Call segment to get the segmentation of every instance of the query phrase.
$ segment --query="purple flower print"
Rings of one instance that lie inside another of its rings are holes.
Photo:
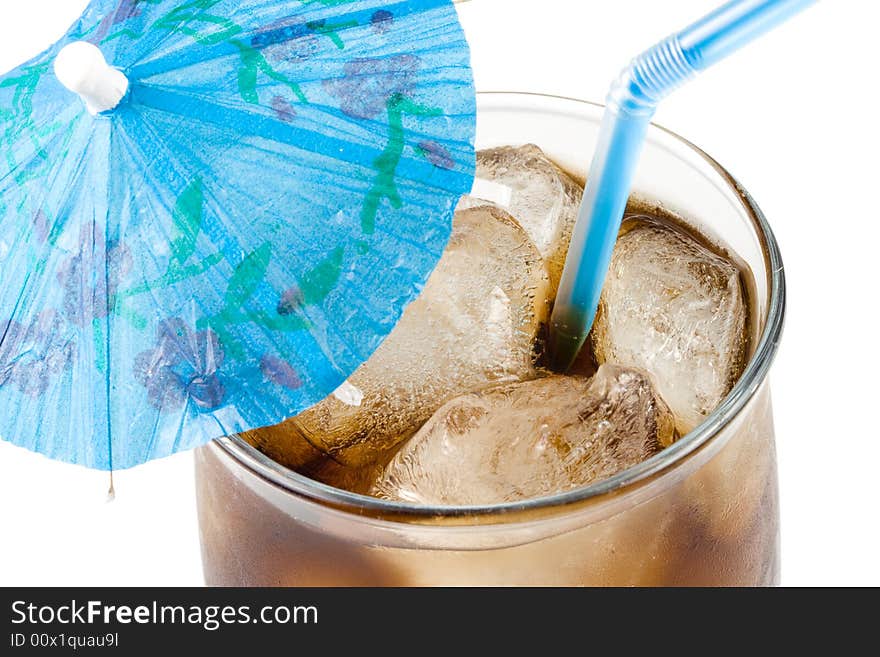
[[[48,219],[43,210],[41,209],[35,212],[32,217],[32,222],[34,234],[37,239],[38,243],[42,244],[46,242],[49,236],[50,230]]]
[[[393,13],[387,10],[378,10],[371,16],[371,23],[373,31],[378,34],[384,34],[388,32],[393,25],[394,16]]]
[[[320,23],[306,24],[295,18],[283,18],[267,25],[265,29],[251,38],[251,45],[259,49],[269,62],[277,64],[301,62],[314,56],[318,51],[320,46],[318,37],[313,28]]]
[[[302,292],[297,286],[293,286],[285,291],[282,295],[276,310],[279,315],[284,316],[289,316],[295,312],[304,305],[304,298]]]
[[[276,95],[271,99],[271,106],[277,118],[282,122],[291,123],[296,118],[297,114],[296,110],[290,102],[282,96]]]
[[[103,229],[96,223],[88,223],[82,227],[77,251],[61,263],[56,275],[58,281],[64,289],[64,303],[63,308],[66,318],[78,326],[84,326],[93,320],[106,317],[115,305],[115,296],[120,283],[130,271],[132,267],[132,259],[128,249],[124,244],[113,242],[105,244]]]
[[[189,400],[200,410],[212,410],[221,406],[226,396],[226,389],[221,380],[218,372],[224,361],[225,355],[217,334],[212,330],[193,331],[184,321],[177,317],[160,322],[157,332],[157,344],[155,349],[143,352],[136,357],[134,368],[135,379],[146,387],[149,401],[154,407],[164,411],[180,409]]]
[[[418,143],[418,148],[421,153],[430,163],[439,168],[450,170],[454,168],[455,163],[447,149],[439,143],[432,141],[422,141]]]
[[[294,368],[288,363],[275,356],[266,354],[261,358],[260,367],[261,371],[266,379],[283,387],[293,390],[300,388],[302,386],[302,382]]]
[[[5,329],[0,340],[0,386],[13,385],[23,393],[35,397],[44,393],[52,381],[71,366],[76,351],[75,340],[65,331],[66,325],[59,313],[54,310],[45,310],[32,319],[28,325],[14,320],[0,321],[0,330]]]
[[[119,4],[116,11],[113,16],[113,25],[118,24],[132,18],[140,15],[140,8],[137,6],[143,2],[142,0],[120,0]]]
[[[107,36],[113,27],[130,19],[140,15],[140,8],[138,5],[144,0],[120,0],[116,10],[108,13],[101,22],[96,30],[91,36],[89,40],[94,43],[99,43]]]
[[[356,118],[371,119],[384,112],[390,99],[396,95],[407,96],[412,94],[415,84],[415,75],[421,65],[417,56],[403,54],[385,58],[357,58],[344,65],[344,77],[333,80],[326,80],[322,83],[326,91],[340,100],[340,107],[345,114]]]

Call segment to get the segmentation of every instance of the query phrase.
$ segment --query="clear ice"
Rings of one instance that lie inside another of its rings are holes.
[[[551,283],[551,294],[555,295],[559,283],[572,230],[575,224],[583,190],[581,186],[547,157],[539,147],[531,144],[519,147],[508,146],[478,151],[474,193],[462,200],[459,207],[471,207],[489,201],[507,210],[523,227],[532,239],[546,262]],[[481,193],[489,198],[480,198]]]
[[[626,223],[632,228],[620,236],[615,248],[592,332],[593,349],[598,363],[608,362],[644,369],[654,376],[659,392],[675,414],[678,430],[683,435],[691,430],[719,405],[741,374],[746,359],[747,337],[746,329],[747,307],[740,271],[735,265],[678,229],[651,221],[635,221]]]
[[[592,378],[553,375],[531,381],[508,384],[461,396],[445,404],[392,459],[370,491],[378,497],[421,505],[484,505],[517,501],[567,491],[611,476],[646,459],[672,443],[675,437],[674,421],[668,407],[656,393],[648,375],[642,371],[613,365],[603,365]]]

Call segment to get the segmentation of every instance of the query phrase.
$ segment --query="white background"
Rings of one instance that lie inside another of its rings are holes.
[[[790,585],[880,585],[878,506],[880,499],[880,340],[876,322],[880,232],[877,193],[880,188],[876,29],[880,21],[880,4],[863,0],[826,0],[688,85],[662,104],[655,120],[696,143],[721,162],[751,191],[773,226],[783,250],[790,293],[786,333],[772,375],[780,465],[783,531],[783,583]],[[201,577],[191,455],[183,454],[116,475],[117,500],[106,504],[107,475],[56,463],[4,443],[0,445],[0,585],[198,585]],[[714,0],[474,0],[460,9],[472,44],[478,89],[542,92],[601,101],[612,78],[631,56],[713,8]],[[38,53],[61,35],[86,4],[84,0],[6,0],[0,4],[0,73]]]

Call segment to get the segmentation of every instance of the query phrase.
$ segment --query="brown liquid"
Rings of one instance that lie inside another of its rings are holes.
[[[747,406],[708,446],[637,492],[610,500],[601,508],[546,510],[544,523],[516,523],[489,528],[471,527],[464,537],[460,528],[431,527],[435,539],[424,539],[426,518],[419,519],[417,525],[376,520],[337,511],[280,488],[237,463],[215,445],[202,448],[196,452],[197,489],[205,578],[209,585],[365,586],[474,585],[767,585],[778,583],[778,506],[774,439],[769,393],[766,382]],[[370,470],[351,471],[305,445],[302,473],[328,484],[362,491]],[[640,202],[630,205],[628,213],[686,230],[682,220]],[[595,369],[595,361],[587,348],[573,370],[589,376]],[[460,518],[458,524],[482,524],[483,518]],[[699,242],[722,255],[728,255],[700,237]]]
[[[520,528],[489,537],[487,528],[473,527],[474,545],[429,547],[406,545],[409,526],[397,522],[396,536],[378,535],[366,519],[325,508],[278,488],[232,462],[217,446],[201,447],[196,454],[197,489],[204,570],[207,584],[225,586],[373,586],[550,585],[651,586],[659,585],[732,586],[772,585],[778,583],[778,504],[769,392],[765,389],[754,399],[739,430],[733,432],[724,449],[677,481],[668,483],[656,496],[598,521],[575,515],[547,521],[551,527],[533,532]],[[437,544],[448,540],[440,533]]]

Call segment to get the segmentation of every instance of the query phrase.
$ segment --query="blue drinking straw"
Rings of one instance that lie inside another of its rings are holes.
[[[816,0],[733,0],[681,31],[667,38],[633,60],[612,85],[600,129],[599,137],[551,319],[549,349],[551,368],[564,372],[571,366],[592,326],[648,125],[660,101],[692,77],[812,4]]]

